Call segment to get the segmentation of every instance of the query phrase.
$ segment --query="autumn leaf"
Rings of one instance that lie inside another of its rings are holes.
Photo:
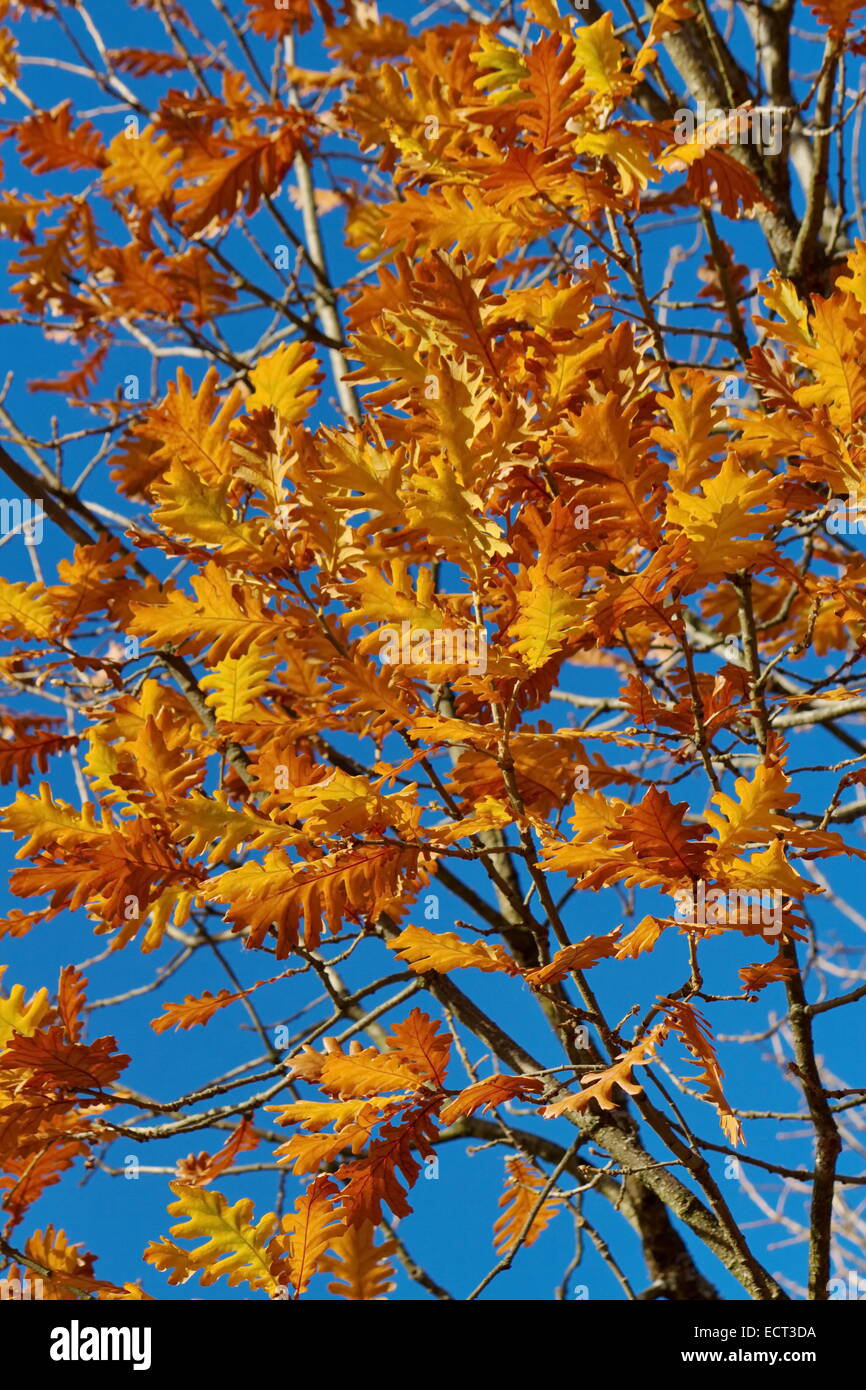
[[[326,1253],[344,1233],[344,1227],[339,1218],[339,1209],[335,1201],[338,1192],[337,1185],[325,1178],[317,1178],[298,1199],[293,1214],[282,1219],[281,1232],[272,1243],[273,1252],[281,1257],[274,1266],[283,1278],[283,1270],[296,1298],[304,1292]]]
[[[132,192],[144,208],[151,209],[171,198],[179,159],[179,153],[166,135],[158,133],[151,123],[138,132],[131,126],[118,133],[107,147],[105,168],[102,177],[103,185],[108,193]]]
[[[464,942],[454,933],[435,933],[411,925],[389,943],[389,949],[393,950],[418,973],[433,970],[445,973],[455,969],[475,968],[486,972],[497,971],[515,973],[515,964],[501,947],[492,947],[481,941]]]
[[[617,1109],[623,1102],[613,1093],[616,1086],[631,1096],[638,1095],[644,1087],[632,1074],[636,1065],[647,1065],[654,1059],[656,1048],[667,1034],[668,1025],[663,1023],[655,1026],[646,1037],[629,1049],[611,1066],[600,1072],[584,1072],[581,1078],[584,1088],[547,1105],[543,1112],[545,1118],[553,1118],[565,1113],[579,1113],[585,1110],[591,1102],[596,1102],[603,1111]]]
[[[270,356],[260,359],[250,373],[249,379],[253,389],[246,402],[246,410],[270,408],[290,425],[303,419],[314,402],[317,394],[315,386],[322,379],[311,345],[307,343],[284,343]]]
[[[184,1282],[198,1273],[201,1285],[209,1285],[225,1275],[231,1288],[244,1282],[254,1289],[276,1294],[279,1285],[270,1268],[272,1260],[268,1247],[277,1225],[277,1218],[272,1212],[253,1225],[253,1204],[247,1199],[241,1199],[232,1206],[217,1191],[173,1181],[169,1185],[177,1200],[167,1208],[170,1215],[181,1219],[171,1229],[171,1235],[181,1240],[202,1242],[189,1251],[173,1242],[149,1246],[144,1255],[144,1259],[162,1269],[170,1267],[175,1277],[171,1282]]]
[[[103,7],[0,0],[1,230],[10,247],[1,320],[11,337],[0,446],[0,779],[10,901],[0,931],[11,965],[0,993],[0,1294],[37,1276],[49,1301],[124,1301],[233,1294],[272,1300],[496,1297],[563,1205],[575,1247],[551,1240],[528,1259],[561,1301],[597,1255],[626,1298],[705,1302],[718,1288],[754,1302],[832,1297],[839,1240],[858,1230],[855,1084],[838,1045],[863,994],[856,949],[866,701],[866,241],[856,238],[861,111],[851,68],[866,52],[862,0],[816,0],[725,28],[693,0],[654,0],[645,15],[539,0],[485,13],[466,3],[396,19],[366,1],[248,0]],[[170,1229],[151,1231],[111,1283],[65,1228],[28,1225],[41,1200],[57,1215],[92,1169],[125,1187],[125,1227],[141,1226],[148,1184],[123,1183],[119,1137],[172,1179]],[[746,1183],[731,1215],[718,1192],[724,1158],[745,1139],[766,1183],[755,1223]],[[507,1159],[490,1261],[481,1250],[491,1144]],[[768,1123],[747,1117],[799,1115],[803,1151],[781,1167]],[[822,50],[811,75],[786,52],[786,30]],[[807,1183],[814,1148],[815,1200],[792,1215],[784,1184]],[[424,1265],[435,1223],[451,1263]],[[707,1105],[719,1119],[721,1143],[702,1148]],[[57,957],[58,976],[31,972],[39,952]],[[730,1093],[748,1073],[751,1111]]]
[[[690,1003],[681,1000],[674,1003],[666,1003],[666,1012],[673,1029],[678,1033],[691,1055],[692,1065],[702,1068],[695,1080],[705,1088],[707,1098],[716,1109],[721,1127],[728,1142],[735,1145],[743,1142],[742,1127],[725,1098],[722,1088],[723,1073],[718,1061],[708,1025],[704,1018]]]
[[[450,1125],[463,1116],[474,1114],[477,1110],[490,1111],[512,1099],[523,1098],[543,1089],[543,1082],[531,1077],[507,1076],[496,1075],[471,1085],[443,1109],[440,1117],[443,1124]]]
[[[329,1249],[331,1253],[322,1258],[319,1268],[335,1276],[334,1281],[327,1286],[330,1293],[353,1301],[372,1301],[386,1298],[397,1286],[393,1280],[394,1270],[391,1260],[396,1252],[396,1242],[387,1239],[376,1245],[374,1228],[371,1222],[360,1226],[347,1228],[342,1235],[332,1239]]]

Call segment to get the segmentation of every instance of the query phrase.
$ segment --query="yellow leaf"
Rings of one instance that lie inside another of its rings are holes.
[[[247,411],[270,407],[289,424],[297,424],[304,418],[319,394],[314,385],[322,378],[311,343],[297,342],[282,343],[271,355],[260,359],[250,372],[249,377],[253,390],[246,402]]]
[[[241,844],[249,843],[251,849],[274,848],[279,845],[285,846],[297,839],[289,827],[273,822],[263,815],[257,815],[251,808],[239,809],[230,805],[226,793],[217,789],[211,798],[195,791],[170,808],[171,819],[178,841],[192,837],[185,851],[190,859],[209,849],[207,862],[211,865],[228,861]]]
[[[271,1260],[266,1247],[277,1225],[277,1217],[272,1213],[265,1215],[256,1225],[252,1224],[253,1203],[248,1199],[241,1199],[232,1206],[215,1190],[172,1181],[170,1186],[177,1199],[168,1209],[171,1215],[184,1218],[181,1222],[171,1228],[171,1235],[181,1239],[204,1241],[186,1256],[190,1273],[200,1272],[202,1285],[210,1285],[225,1274],[231,1287],[246,1282],[253,1289],[276,1293],[279,1284],[270,1271]]]
[[[520,654],[529,670],[536,670],[565,648],[573,638],[580,635],[586,622],[587,601],[577,597],[556,583],[557,571],[540,563],[528,571],[529,587],[519,595],[519,613],[510,630],[515,639],[511,651]]]
[[[745,777],[737,777],[734,786],[735,798],[720,790],[711,799],[719,808],[719,812],[708,810],[704,816],[714,830],[718,846],[717,857],[726,858],[735,854],[752,842],[765,842],[779,833],[785,833],[793,824],[782,812],[798,802],[798,795],[788,791],[790,781],[780,764],[773,762],[757,766],[751,782]]]
[[[417,973],[432,971],[444,973],[454,969],[476,968],[485,972],[503,971],[509,974],[518,973],[515,963],[502,947],[488,944],[482,941],[464,942],[454,933],[434,933],[417,926],[408,926],[401,934],[388,942],[388,946]]]
[[[498,1205],[504,1209],[494,1224],[494,1247],[501,1256],[514,1248],[538,1202],[541,1193],[547,1182],[545,1175],[520,1156],[506,1157],[506,1186]],[[531,1246],[557,1213],[560,1203],[558,1199],[548,1197],[539,1207],[523,1240],[525,1246]]]
[[[612,98],[618,97],[631,84],[622,74],[623,46],[614,33],[613,22],[610,13],[605,13],[595,24],[579,26],[574,32],[574,69],[580,68],[584,70],[583,84],[589,91]]]
[[[152,513],[153,522],[173,536],[194,542],[198,546],[217,548],[222,556],[244,560],[254,565],[269,564],[273,550],[272,523],[260,518],[246,521],[238,520],[226,499],[232,480],[226,480],[215,486],[210,486],[176,458],[162,477],[153,483],[152,492],[157,504]]]
[[[15,801],[0,812],[3,828],[17,839],[26,838],[26,842],[17,853],[16,858],[31,857],[42,850],[58,847],[75,847],[94,835],[107,835],[111,829],[110,823],[96,821],[92,803],[85,802],[81,812],[66,803],[54,800],[48,782],[42,782],[37,797],[18,791]]]
[[[713,457],[722,447],[721,438],[712,433],[725,417],[725,409],[716,404],[720,389],[719,379],[697,368],[673,372],[670,377],[671,395],[659,395],[659,404],[664,407],[670,424],[669,430],[659,426],[652,430],[652,437],[674,456],[678,488],[687,494],[718,469]]]
[[[671,492],[667,504],[667,519],[683,530],[691,542],[691,555],[695,568],[689,580],[690,585],[703,584],[765,561],[770,551],[767,532],[787,514],[779,504],[779,480],[764,469],[750,475],[745,473],[733,455],[728,455],[719,473],[703,482],[700,496],[683,491],[676,474],[671,475]]]
[[[216,564],[207,564],[192,581],[195,599],[176,589],[172,589],[162,604],[134,604],[129,630],[146,637],[150,646],[174,645],[197,654],[206,648],[210,660],[215,663],[229,656],[236,656],[257,645],[272,647],[288,635],[289,625],[279,614],[266,610],[256,591],[233,583],[227,572]]]
[[[836,288],[844,291],[854,297],[862,310],[866,311],[866,242],[858,238],[855,242],[855,249],[849,253],[847,258],[848,274],[840,275],[836,282]]]
[[[13,583],[0,578],[0,634],[10,639],[33,639],[43,642],[50,642],[55,621],[55,617],[50,599],[42,585],[38,583]]]
[[[478,189],[471,186],[445,185],[435,191],[423,194],[409,188],[400,201],[385,205],[383,212],[384,224],[382,239],[387,246],[395,246],[402,242],[407,253],[412,255],[420,244],[424,250],[437,249],[448,250],[455,246],[483,261],[501,259],[541,235],[545,221],[544,210],[525,201],[515,205],[506,212],[491,207]]]
[[[800,360],[816,377],[815,384],[799,387],[794,394],[798,402],[809,409],[817,405],[826,405],[832,423],[848,433],[856,427],[866,411],[866,381],[862,366],[866,352],[866,316],[861,312],[855,316],[844,312],[842,295],[835,295],[827,301],[815,295],[812,323],[814,346],[802,345],[797,352]]]
[[[258,703],[269,687],[274,660],[260,649],[254,648],[237,657],[227,657],[213,667],[199,682],[200,688],[210,692],[206,698],[206,704],[213,708],[218,720],[226,722],[252,721],[260,710]]]
[[[822,891],[818,885],[798,874],[788,862],[783,842],[774,840],[767,850],[753,854],[748,862],[737,859],[725,867],[725,879],[739,891],[754,895],[756,899],[768,892],[778,893],[784,897],[801,898],[807,893],[818,893]]]
[[[484,517],[484,504],[480,496],[462,484],[451,462],[442,455],[432,459],[433,476],[416,472],[406,492],[409,525],[415,525],[450,559],[463,566],[479,582],[487,565],[497,557],[507,557],[510,549],[498,525]]]
[[[155,207],[171,195],[181,158],[180,152],[165,134],[155,135],[155,127],[149,124],[137,135],[122,130],[110,143],[106,152],[108,162],[102,176],[103,186],[108,193],[132,190],[139,205],[144,208]]]
[[[320,1269],[335,1275],[335,1281],[327,1286],[329,1292],[352,1301],[370,1301],[384,1299],[396,1286],[393,1281],[394,1268],[389,1258],[396,1253],[396,1243],[388,1238],[379,1245],[375,1244],[375,1228],[370,1221],[347,1229],[342,1235],[331,1241],[330,1254],[320,1261]]]
[[[654,45],[659,43],[665,36],[677,30],[683,22],[695,16],[695,12],[689,0],[661,0],[654,10],[650,31],[634,60],[633,70],[637,75],[656,61],[658,54]]]
[[[8,995],[0,995],[0,1049],[4,1048],[15,1033],[29,1037],[39,1028],[50,1010],[49,996],[47,988],[42,988],[31,997],[29,1003],[25,1003],[25,987],[20,985],[13,985]],[[7,966],[0,966],[1,977]]]
[[[636,135],[614,129],[603,131],[594,131],[579,135],[573,141],[574,152],[612,159],[618,171],[623,192],[626,196],[646,187],[648,183],[658,177],[657,164],[653,161],[651,147]]]

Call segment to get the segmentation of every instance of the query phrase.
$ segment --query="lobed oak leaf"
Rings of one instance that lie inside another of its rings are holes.
[[[295,1176],[317,1171],[348,1153],[357,1154],[370,1144],[375,1129],[386,1118],[400,1113],[405,1103],[404,1097],[375,1097],[344,1101],[322,1102],[299,1102],[281,1110],[280,1123],[302,1122],[306,1132],[295,1135],[275,1150],[275,1156],[280,1163],[292,1163]],[[329,1123],[334,1125],[333,1133],[321,1133]]]
[[[42,111],[22,121],[18,128],[18,143],[23,163],[36,174],[42,175],[61,169],[79,170],[103,168],[107,161],[101,135],[91,122],[84,121],[73,129],[72,124],[73,115],[72,102],[67,99],[48,111]]]
[[[562,948],[555,953],[548,964],[534,969],[523,971],[524,977],[531,986],[540,986],[554,984],[564,979],[573,971],[582,971],[590,968],[600,960],[618,955],[617,944],[617,932],[599,936],[588,935],[579,942]]]
[[[214,711],[218,720],[230,723],[253,719],[258,711],[258,703],[269,688],[274,663],[272,656],[261,649],[254,648],[240,656],[225,659],[215,665],[199,683],[201,689],[208,691],[206,702]]]
[[[706,1090],[706,1098],[715,1106],[721,1127],[728,1142],[735,1146],[743,1141],[742,1129],[724,1095],[722,1088],[723,1071],[718,1061],[707,1021],[692,1004],[685,1000],[673,1001],[664,998],[661,1003],[673,1029],[680,1037],[694,1059],[692,1064],[703,1069],[695,1079]]]
[[[92,1278],[95,1256],[84,1251],[78,1243],[71,1245],[65,1231],[50,1225],[43,1230],[36,1230],[28,1238],[24,1247],[24,1253],[39,1266],[50,1272],[42,1278],[41,1297],[47,1301],[61,1301],[76,1297],[89,1286],[100,1282]]]
[[[583,70],[583,85],[591,92],[605,98],[614,103],[629,91],[633,83],[628,74],[623,71],[624,47],[615,33],[611,15],[606,13],[592,25],[582,24],[573,34],[574,49],[573,68]]]
[[[194,858],[208,851],[206,861],[209,866],[228,862],[242,844],[248,844],[251,849],[263,849],[292,844],[298,839],[289,828],[255,812],[252,807],[238,808],[231,806],[226,792],[216,790],[212,798],[196,791],[188,792],[182,801],[167,808],[177,841],[186,841],[185,852],[188,858]]]
[[[588,603],[563,586],[564,567],[540,563],[526,574],[527,588],[519,594],[519,612],[510,630],[513,651],[520,654],[529,670],[537,670],[583,635],[588,612]]]
[[[151,209],[170,201],[182,154],[167,135],[157,133],[154,124],[149,124],[138,133],[130,135],[127,129],[116,135],[107,148],[101,184],[107,193],[131,192],[141,208]]]
[[[820,22],[828,28],[830,37],[839,39],[843,38],[857,11],[863,8],[865,0],[807,0],[808,5]]]
[[[440,1089],[444,1087],[452,1040],[450,1034],[439,1032],[439,1023],[417,1008],[412,1010],[405,1020],[393,1024],[388,1043],[393,1052],[427,1085]]]
[[[411,256],[420,247],[424,250],[458,250],[482,262],[504,258],[543,231],[545,221],[553,221],[552,217],[521,203],[506,211],[490,206],[478,189],[467,184],[462,186],[445,185],[439,191],[422,194],[410,189],[400,202],[387,205],[383,210],[383,242],[390,247],[400,246]]]
[[[178,216],[186,236],[208,235],[219,223],[230,221],[242,208],[248,217],[254,213],[263,199],[277,192],[303,145],[309,118],[298,109],[284,108],[275,130],[260,133],[251,128],[235,141],[236,149],[198,150],[187,156],[183,166],[184,177],[196,180],[182,187],[179,194]]]
[[[845,312],[843,295],[835,295],[828,300],[814,295],[810,325],[812,342],[800,346],[797,351],[798,360],[816,377],[814,384],[799,387],[795,393],[796,401],[808,410],[821,405],[826,406],[832,423],[847,433],[856,428],[866,412],[866,381],[861,370],[866,343],[866,313],[858,307],[857,313]]]
[[[283,959],[297,946],[303,919],[306,949],[316,949],[326,922],[332,934],[336,934],[347,915],[356,920],[373,920],[392,902],[400,885],[417,871],[417,853],[387,846],[361,847],[333,852],[306,863],[294,863],[278,851],[267,854],[262,864],[252,863],[224,874],[211,884],[208,896],[229,905],[227,916],[237,931],[248,930],[251,945],[258,945],[273,926],[277,934],[276,959]]]
[[[273,541],[268,523],[262,517],[241,521],[227,499],[233,483],[227,478],[214,487],[208,484],[176,458],[164,473],[152,483],[151,492],[156,504],[151,516],[154,524],[174,537],[192,542],[199,547],[217,549],[220,555],[251,568],[267,568],[272,561]]]
[[[751,843],[763,843],[779,834],[785,834],[795,826],[784,812],[799,801],[798,795],[788,790],[790,781],[780,763],[773,761],[757,765],[750,782],[746,777],[737,777],[734,787],[735,798],[720,790],[711,799],[719,808],[719,812],[708,810],[705,815],[715,835],[717,848],[714,853],[723,860],[734,855]]]
[[[796,972],[796,966],[792,964],[790,960],[785,960],[780,954],[770,961],[742,967],[737,971],[743,983],[744,992],[751,993],[759,991],[771,984],[790,979]]]
[[[32,639],[42,643],[51,643],[56,621],[51,602],[42,585],[35,583],[13,583],[0,578],[0,636],[10,639]]]
[[[729,453],[716,476],[704,480],[700,496],[682,491],[676,474],[671,475],[671,492],[667,505],[668,520],[680,528],[689,539],[693,572],[688,584],[693,587],[751,567],[765,565],[773,554],[766,534],[786,515],[781,503],[779,479],[763,470],[751,475],[745,473],[734,456]]]
[[[175,1286],[186,1282],[198,1272],[198,1267],[191,1252],[185,1250],[163,1236],[158,1242],[150,1241],[143,1253],[144,1260],[162,1273],[166,1273],[169,1285]]]
[[[464,1090],[441,1111],[440,1118],[443,1125],[450,1125],[461,1117],[473,1114],[479,1110],[488,1112],[511,1100],[525,1097],[543,1090],[543,1082],[535,1077],[494,1075],[479,1082],[475,1082]]]
[[[27,1211],[49,1187],[56,1185],[64,1174],[70,1170],[78,1157],[89,1155],[89,1146],[77,1139],[66,1140],[59,1136],[52,1141],[49,1137],[44,1141],[41,1152],[31,1153],[26,1151],[3,1159],[3,1173],[0,1177],[0,1191],[3,1195],[0,1204],[9,1217],[7,1230],[19,1224]]]
[[[371,1222],[357,1226],[346,1228],[343,1234],[333,1239],[329,1247],[329,1253],[319,1261],[319,1269],[336,1277],[328,1286],[329,1292],[352,1301],[371,1301],[383,1299],[397,1286],[393,1281],[394,1269],[390,1259],[397,1251],[396,1243],[389,1238],[376,1245],[375,1229]]]
[[[645,952],[653,950],[663,931],[673,924],[670,919],[662,919],[652,915],[645,915],[632,931],[620,939],[615,948],[614,953],[617,959],[635,959]]]
[[[57,754],[76,748],[81,741],[81,736],[57,732],[54,727],[58,721],[51,719],[29,718],[15,718],[8,716],[3,719],[0,734],[0,785],[8,785],[14,778],[22,788],[31,782],[35,766],[42,774],[48,770],[49,761]]]
[[[108,57],[115,68],[136,77],[170,74],[182,70],[185,65],[185,58],[181,55],[134,47],[126,47],[119,49],[108,50]],[[202,58],[197,59],[202,64]]]
[[[430,971],[444,973],[456,969],[476,968],[485,972],[503,971],[509,974],[518,973],[515,963],[502,947],[481,941],[464,942],[456,933],[434,933],[418,926],[408,926],[399,935],[388,942],[388,948],[396,952],[401,960],[406,961],[412,970],[420,974]]]
[[[290,343],[282,343],[271,355],[259,359],[249,373],[249,382],[253,389],[245,404],[246,411],[269,408],[289,424],[296,424],[302,421],[314,403],[318,394],[316,387],[322,378],[312,343],[297,341]]]
[[[690,0],[662,0],[654,9],[649,33],[643,42],[634,60],[633,71],[638,74],[658,60],[658,50],[654,45],[658,44],[665,36],[676,31],[684,22],[695,17],[695,10]]]
[[[215,487],[232,478],[236,462],[229,430],[243,398],[242,390],[236,386],[221,400],[218,395],[219,377],[215,368],[210,367],[196,389],[182,368],[178,369],[176,382],[169,382],[165,397],[158,404],[148,407],[135,427],[134,440],[154,446],[147,460],[147,472],[163,472],[174,460],[199,476],[206,485]]]
[[[244,591],[217,564],[209,563],[192,581],[194,600],[179,590],[171,590],[164,603],[134,603],[130,631],[146,638],[149,645],[162,646],[169,644],[197,654],[206,647],[211,663],[242,654],[253,647],[277,644],[287,631],[287,620],[275,611],[266,609],[260,594]]]
[[[339,1239],[345,1230],[336,1198],[339,1194],[336,1184],[326,1177],[320,1176],[314,1180],[296,1202],[294,1214],[283,1217],[281,1233],[272,1242],[272,1270],[282,1283],[294,1288],[294,1297],[298,1298],[306,1289],[334,1240]]]
[[[8,995],[0,994],[0,1050],[17,1036],[30,1037],[45,1023],[51,1011],[48,990],[43,987],[27,1003],[25,987],[21,985],[13,985]],[[0,977],[5,972],[6,966],[0,966]]]
[[[58,999],[57,1008],[67,1038],[70,1043],[80,1043],[83,1026],[81,1015],[85,1002],[85,990],[88,980],[73,964],[61,969],[58,987]]]
[[[278,41],[293,33],[303,34],[309,30],[313,22],[313,10],[310,0],[287,0],[277,8],[268,0],[246,0],[251,28],[266,39]],[[334,23],[334,16],[326,0],[315,0],[315,7],[326,25]]]
[[[246,1282],[253,1289],[275,1294],[280,1284],[271,1272],[273,1256],[268,1246],[279,1219],[271,1212],[253,1226],[253,1203],[248,1199],[241,1199],[232,1206],[216,1191],[175,1181],[169,1185],[177,1200],[168,1207],[169,1215],[184,1218],[171,1228],[170,1235],[185,1240],[202,1240],[202,1244],[187,1253],[171,1241],[155,1248],[152,1244],[145,1253],[145,1259],[152,1263],[168,1262],[177,1277],[171,1282],[182,1282],[199,1272],[201,1285],[210,1285],[225,1274],[231,1287]],[[182,1263],[174,1254],[181,1251]]]
[[[616,168],[624,198],[634,197],[652,180],[658,176],[653,146],[634,129],[630,132],[617,128],[611,128],[606,130],[592,131],[575,136],[572,143],[575,153],[609,159]]]
[[[419,1084],[418,1075],[399,1054],[383,1053],[372,1047],[350,1054],[332,1053],[325,1057],[319,1081],[322,1090],[343,1100],[379,1096],[398,1091],[413,1092]]]
[[[173,1027],[183,1030],[208,1023],[217,1011],[244,997],[252,991],[245,990],[233,991],[222,989],[215,995],[206,989],[200,996],[187,995],[181,1003],[164,1003],[162,1007],[165,1011],[163,1015],[151,1021],[151,1027],[155,1033],[162,1033]]]
[[[708,827],[702,823],[686,824],[689,807],[687,802],[673,804],[668,793],[650,785],[640,803],[623,811],[610,838],[633,846],[641,860],[671,880],[684,879],[692,880],[702,878],[708,851],[703,838]]]
[[[670,427],[658,426],[652,430],[652,438],[674,455],[674,465],[681,491],[689,493],[717,470],[718,462],[715,456],[720,452],[721,440],[717,432],[725,417],[725,408],[717,403],[720,390],[720,382],[709,373],[694,368],[670,373],[670,395],[659,395],[659,403],[664,409]]]
[[[412,1210],[398,1176],[402,1177],[410,1190],[422,1170],[412,1150],[426,1158],[432,1155],[436,1131],[430,1112],[434,1102],[427,1100],[405,1111],[400,1121],[386,1124],[376,1139],[371,1142],[365,1156],[342,1165],[335,1176],[346,1184],[341,1191],[346,1223],[355,1227],[366,1222],[381,1223],[383,1203],[399,1218],[409,1215]]]
[[[734,859],[725,863],[725,879],[728,884],[744,893],[756,896],[754,904],[742,906],[743,925],[747,923],[760,930],[757,923],[759,901],[767,892],[779,894],[783,897],[798,899],[809,893],[819,893],[823,890],[811,880],[799,875],[788,862],[783,841],[773,840],[768,849],[752,855],[749,861]]]
[[[545,1118],[555,1118],[565,1113],[574,1114],[582,1112],[593,1100],[605,1111],[618,1108],[622,1103],[613,1095],[614,1087],[618,1087],[632,1096],[639,1094],[643,1087],[632,1075],[633,1068],[638,1065],[648,1066],[654,1058],[656,1048],[667,1035],[670,1026],[666,1022],[657,1025],[639,1042],[632,1047],[611,1066],[600,1072],[584,1073],[582,1077],[583,1089],[548,1105],[542,1112]]]
[[[541,1195],[547,1185],[546,1176],[520,1155],[506,1157],[506,1185],[498,1205],[504,1209],[493,1225],[493,1244],[498,1254],[503,1255],[513,1250],[522,1236],[522,1244],[528,1247],[535,1242],[560,1209],[561,1201],[555,1197],[547,1197],[541,1202]]]
[[[92,1090],[101,1091],[119,1076],[131,1061],[130,1057],[115,1052],[116,1040],[110,1036],[97,1039],[89,1044],[67,1041],[64,1028],[54,1027],[37,1031],[27,1036],[17,1034],[8,1042],[2,1060],[3,1068],[20,1068],[28,1073],[22,1084],[25,1089]]]

